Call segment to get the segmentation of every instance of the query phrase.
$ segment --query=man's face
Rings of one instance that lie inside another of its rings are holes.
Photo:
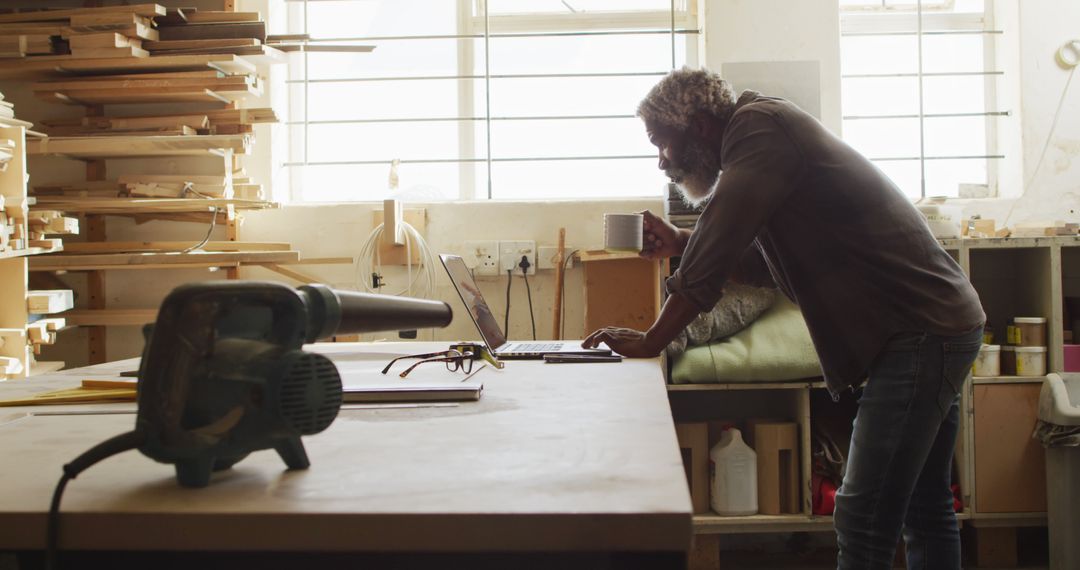
[[[677,186],[685,199],[693,204],[698,204],[709,196],[715,185],[720,174],[720,164],[718,158],[707,141],[694,133],[692,128],[684,131],[661,125],[653,125],[646,123],[649,141],[658,148],[659,154],[658,166]]]

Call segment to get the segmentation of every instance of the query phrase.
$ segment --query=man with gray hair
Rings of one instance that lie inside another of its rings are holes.
[[[649,138],[659,151],[659,166],[692,203],[709,200],[693,231],[678,228],[646,211],[644,258],[681,257],[681,263],[666,284],[669,295],[657,320],[646,332],[608,326],[589,335],[582,345],[589,348],[603,342],[626,357],[655,357],[698,313],[709,310],[721,297],[727,279],[748,284],[773,284],[800,307],[812,337],[829,391],[836,400],[844,389],[861,389],[845,476],[837,495],[834,520],[839,544],[838,568],[891,568],[898,537],[905,538],[908,568],[960,568],[959,534],[950,490],[952,458],[959,422],[959,393],[980,347],[985,316],[976,293],[953,258],[934,239],[924,219],[897,187],[873,164],[792,103],[747,91],[736,99],[729,84],[711,71],[686,69],[673,71],[653,88],[638,108]]]

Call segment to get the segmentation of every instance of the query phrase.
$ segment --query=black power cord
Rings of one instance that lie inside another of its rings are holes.
[[[509,336],[509,326],[508,328],[510,309],[510,297],[512,278],[512,269],[507,269],[508,279],[506,293],[506,308],[504,316],[504,321],[503,334]]]
[[[107,458],[125,451],[137,448],[146,440],[142,432],[132,431],[111,438],[97,445],[85,452],[69,463],[63,466],[63,473],[54,491],[47,520],[47,529],[45,559],[45,570],[53,570],[56,566],[56,559],[59,529],[59,508],[62,495],[66,487],[67,482],[75,478],[82,472],[91,466]]]
[[[527,292],[530,318],[532,330],[532,339],[537,341],[535,320],[531,295],[531,291],[527,277],[527,271],[531,264],[526,255],[523,255],[518,265],[521,268]]]

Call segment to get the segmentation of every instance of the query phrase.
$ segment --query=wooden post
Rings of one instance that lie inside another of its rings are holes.
[[[560,228],[558,236],[555,273],[555,291],[553,313],[553,328],[552,339],[557,340],[561,339],[562,308],[563,284],[564,278],[565,232],[565,228]]]
[[[105,326],[90,326],[88,330],[88,360],[90,364],[95,364],[107,362],[107,338]],[[88,303],[88,309],[105,309],[107,305],[105,276],[103,271],[89,271],[87,275]],[[103,216],[93,215],[87,215],[85,219],[86,225],[85,229],[87,241],[97,242],[106,241],[106,221]],[[102,181],[107,179],[107,172],[105,160],[91,160],[86,163],[86,181]],[[104,116],[104,108],[100,106],[87,106],[85,112],[87,117]]]

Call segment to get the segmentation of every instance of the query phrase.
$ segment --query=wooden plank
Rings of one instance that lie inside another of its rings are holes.
[[[158,241],[148,242],[127,241],[123,242],[89,242],[65,244],[65,253],[76,254],[117,252],[159,252],[182,251],[198,244],[198,241]],[[206,251],[286,251],[290,249],[290,244],[279,242],[247,242],[225,241],[209,241],[202,248]],[[344,258],[351,262],[353,258]]]
[[[116,32],[105,32],[101,33],[93,33],[72,35],[69,39],[69,45],[73,50],[80,49],[121,48],[132,46],[142,47],[141,41]]]
[[[72,270],[109,269],[147,265],[200,264],[207,266],[231,263],[253,263],[258,264],[287,262],[299,260],[299,253],[294,251],[261,251],[209,252],[196,251],[188,253],[126,253],[34,256],[30,261],[31,271],[50,270]]]
[[[157,309],[75,309],[65,313],[65,318],[69,326],[129,326],[140,325],[155,322],[157,314]]]
[[[89,18],[100,17],[105,14],[126,13],[135,14],[144,17],[162,16],[166,14],[165,8],[157,4],[136,4],[134,5],[121,5],[93,8],[57,10],[30,11],[5,14],[0,14],[0,23],[47,21],[61,21],[76,18]]]
[[[197,40],[180,40],[145,42],[142,47],[152,52],[173,50],[196,49],[208,49],[234,47],[244,47],[261,45],[261,42],[256,38],[227,38],[223,39]]]
[[[975,509],[977,513],[1042,512],[1046,510],[1045,453],[1040,443],[1030,437],[1036,420],[1040,384],[998,384],[975,384],[973,400],[974,414]]]
[[[229,149],[246,153],[250,144],[250,137],[243,135],[200,135],[196,136],[138,136],[98,138],[92,137],[66,137],[27,141],[27,155],[62,155],[79,158],[110,157],[124,157],[194,155],[206,155],[210,150],[221,149]]]
[[[301,272],[286,268],[276,264],[264,264],[263,267],[270,270],[285,276],[296,281],[304,284],[317,283],[323,282],[324,280],[306,274]]]
[[[159,121],[166,121],[160,124],[172,125],[169,119],[185,118],[190,117],[192,112],[175,114],[165,113],[161,114],[87,118],[83,119],[55,119],[43,121],[46,126],[69,126],[86,124],[108,128],[138,128],[130,126],[143,122],[150,124]],[[249,108],[247,109],[223,109],[198,111],[198,114],[207,117],[207,125],[273,123],[278,121],[273,108]]]
[[[220,103],[260,96],[262,91],[248,85],[247,87],[226,87],[220,90],[201,88],[186,89],[182,88],[174,88],[166,90],[155,88],[144,89],[128,88],[88,90],[68,90],[61,92],[36,92],[35,95],[40,99],[51,102],[78,105],[94,105],[189,102]]]
[[[96,59],[71,59],[69,55],[60,60],[52,59],[58,56],[45,56],[0,62],[0,77],[7,78],[63,73],[76,74],[96,74],[129,73],[144,71],[164,72],[169,71],[196,71],[202,69],[215,69],[224,73],[235,74],[240,73],[251,74],[256,72],[254,64],[240,57],[230,54],[212,54],[208,55],[165,55],[148,58],[118,59],[114,58]]]
[[[78,58],[128,58],[132,57],[143,58],[149,57],[149,52],[139,47],[131,45],[124,47],[86,48],[73,48],[70,56]]]
[[[257,209],[276,208],[277,204],[271,202],[233,199],[174,199],[108,198],[88,198],[84,199],[63,197],[41,196],[40,199],[43,207],[58,208],[70,213],[102,214],[111,213],[140,214],[185,213],[201,212],[206,213],[215,208],[223,210],[231,205],[237,209]]]
[[[108,76],[97,76],[82,78],[75,78],[58,81],[37,82],[32,85],[33,91],[56,91],[106,89],[131,88],[211,88],[226,88],[230,87],[243,88],[256,83],[255,78],[244,75],[231,76],[211,77],[143,78],[127,76],[120,77]]]
[[[182,40],[249,38],[256,38],[263,42],[266,37],[266,29],[264,21],[253,22],[222,24],[204,24],[163,27],[158,30],[161,41]]]
[[[260,13],[256,12],[211,11],[200,11],[191,11],[187,13],[187,23],[192,24],[225,23],[252,22],[257,22],[261,21]]]

